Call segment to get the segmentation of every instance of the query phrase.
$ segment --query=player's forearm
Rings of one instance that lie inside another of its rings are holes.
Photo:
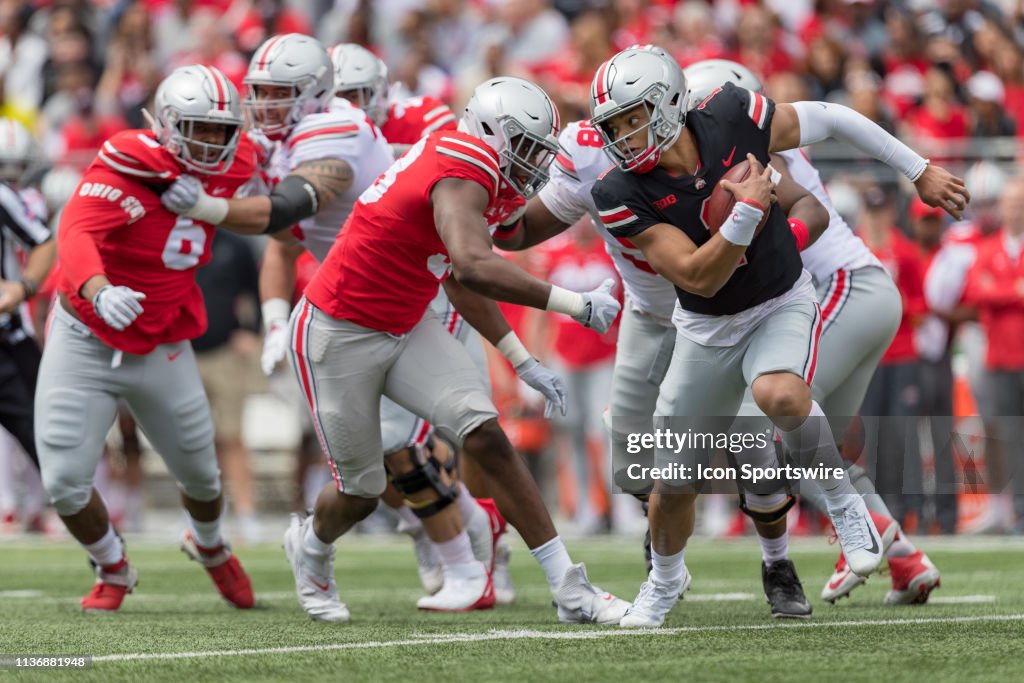
[[[714,236],[697,250],[676,260],[668,274],[661,273],[683,290],[708,298],[714,296],[732,276],[746,250],[746,246],[733,244],[719,235]]]
[[[458,313],[491,344],[497,347],[501,340],[512,331],[510,326],[498,307],[493,300],[469,290],[453,278],[447,278],[444,283],[445,291]]]
[[[239,234],[248,235],[266,234],[270,223],[271,207],[271,199],[265,195],[245,198],[227,200],[227,214],[219,226]]]
[[[30,284],[35,290],[44,281],[51,269],[56,258],[56,240],[50,239],[34,248],[29,255],[22,274],[22,279]]]
[[[493,238],[495,246],[506,251],[520,251],[540,244],[560,234],[570,227],[555,216],[543,203],[539,197],[531,199],[523,216],[514,226],[501,226],[495,231]]]
[[[292,301],[295,288],[295,267],[297,258],[292,247],[278,244],[271,241],[265,251],[259,274],[259,295],[261,303],[273,299],[281,299],[287,301]]]
[[[458,282],[466,288],[490,299],[543,309],[547,308],[551,285],[533,277],[514,264],[491,251],[481,253],[472,252],[461,256],[451,255],[453,264],[453,275]]]
[[[845,142],[866,154],[890,166],[912,181],[916,181],[926,169],[928,161],[868,118],[848,107],[833,103],[804,101],[790,104],[799,123],[799,146],[805,146],[831,138]],[[787,148],[777,147],[773,128],[772,150]]]
[[[112,284],[105,275],[100,274],[92,276],[83,284],[79,290],[79,295],[86,300],[91,301],[99,291],[104,287]]]

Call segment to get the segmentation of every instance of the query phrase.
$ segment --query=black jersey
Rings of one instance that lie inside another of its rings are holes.
[[[707,203],[713,189],[733,164],[746,159],[747,152],[752,153],[763,165],[769,162],[770,128],[776,105],[768,98],[729,83],[716,90],[688,114],[686,125],[696,139],[700,162],[695,175],[674,176],[658,166],[647,174],[633,174],[614,167],[594,184],[592,194],[602,221],[615,238],[626,240],[656,224],[667,223],[679,228],[699,247],[712,237],[707,222]],[[700,314],[729,315],[741,312],[783,294],[791,288],[802,272],[802,262],[785,213],[773,204],[766,225],[748,248],[740,265],[726,283],[714,296],[707,298],[675,287],[681,308]]]

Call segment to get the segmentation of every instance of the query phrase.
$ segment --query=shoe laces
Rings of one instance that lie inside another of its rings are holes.
[[[865,520],[855,513],[852,509],[848,508],[839,516],[832,520],[838,537],[845,538],[844,549],[868,548],[869,544],[869,531]]]

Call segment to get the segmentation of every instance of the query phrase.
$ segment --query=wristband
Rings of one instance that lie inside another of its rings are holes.
[[[809,244],[810,240],[809,229],[803,221],[797,218],[789,218],[789,226],[796,240],[796,245],[799,251],[805,250]]]
[[[290,303],[282,298],[272,298],[263,302],[261,306],[261,311],[264,323],[268,329],[273,321],[281,320],[287,321],[290,317],[291,309]]]
[[[719,232],[724,239],[737,246],[749,246],[753,240],[757,226],[764,215],[764,211],[757,202],[742,200],[735,203],[732,213],[720,227]]]
[[[546,310],[567,314],[573,317],[577,316],[584,311],[585,303],[583,297],[580,293],[564,289],[555,285],[551,285],[551,289],[546,307]]]
[[[228,213],[228,200],[218,197],[212,197],[204,193],[201,193],[197,202],[186,214],[190,218],[215,226],[223,223]]]
[[[533,358],[514,331],[511,331],[496,344],[497,350],[509,361],[511,365],[516,368]]]

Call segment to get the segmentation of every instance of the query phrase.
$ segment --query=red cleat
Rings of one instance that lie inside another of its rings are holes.
[[[890,605],[924,604],[928,599],[930,592],[941,585],[939,571],[922,551],[918,551],[906,557],[892,557],[888,559],[892,582],[892,589],[888,591],[884,599],[884,603]]]
[[[841,551],[833,573],[824,586],[821,595],[823,600],[834,604],[839,598],[846,597],[856,588],[866,582],[866,578],[854,574],[847,564],[844,555]],[[873,511],[868,511],[878,531],[882,544],[882,553],[886,552],[897,536],[900,530],[899,525],[892,519],[879,514]]]
[[[127,562],[126,558],[122,558],[117,564],[104,567],[96,567],[97,581],[88,595],[81,599],[81,605],[84,612],[91,613],[113,612],[118,610],[126,594],[132,592],[138,581],[137,571]]]
[[[181,550],[192,559],[203,565],[222,597],[238,609],[248,609],[254,606],[255,600],[250,580],[240,563],[227,544],[221,544],[219,548],[208,549],[197,545],[193,540],[190,532],[186,532],[181,543]]]

